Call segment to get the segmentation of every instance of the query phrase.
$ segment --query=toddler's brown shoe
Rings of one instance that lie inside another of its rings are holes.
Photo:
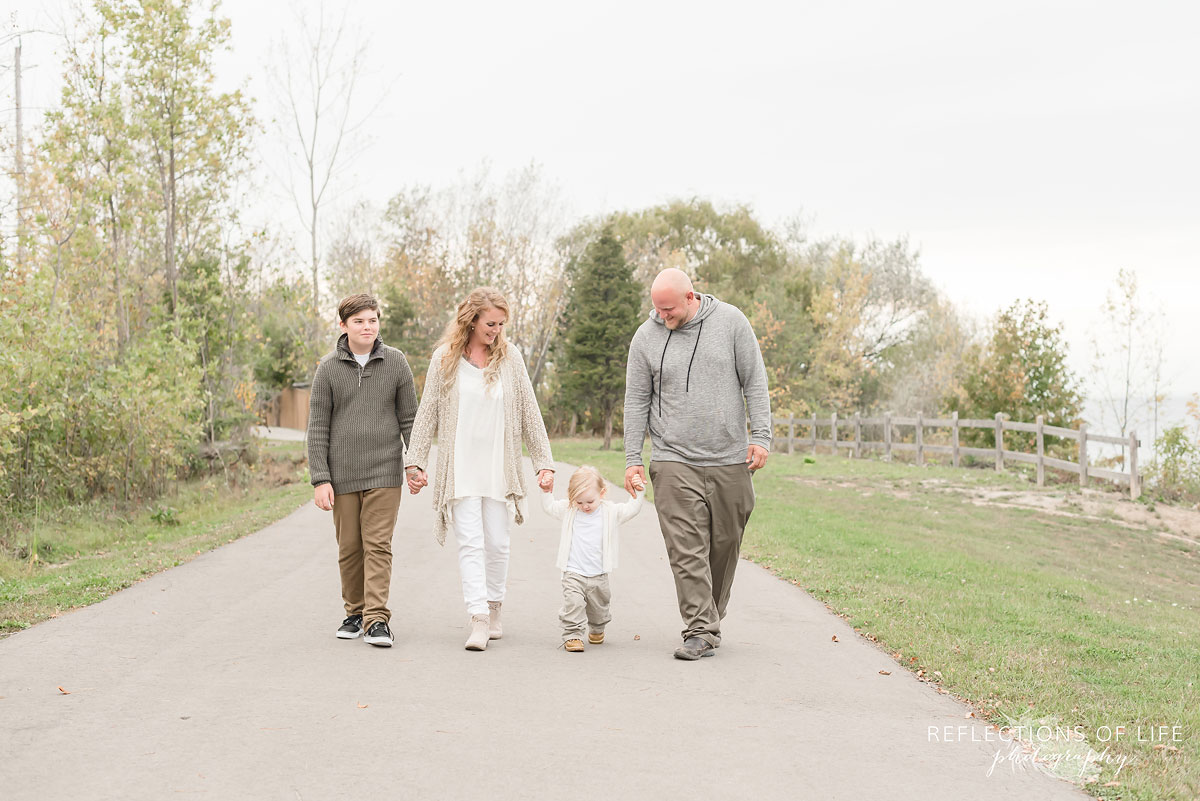
[[[582,640],[576,638],[567,640],[564,643],[564,647],[566,651],[577,652],[582,652],[585,650],[584,645]]]
[[[604,631],[596,632],[589,631],[588,636],[588,643],[596,645],[604,643]]]

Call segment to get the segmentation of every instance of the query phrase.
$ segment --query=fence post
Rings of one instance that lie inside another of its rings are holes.
[[[838,417],[836,411],[831,414],[831,429],[832,453],[835,457],[837,455],[838,431]]]
[[[960,454],[959,431],[958,412],[954,410],[951,414],[952,427],[952,465],[957,469],[960,465]]]
[[[789,414],[788,421],[788,442],[787,451],[789,455],[794,454],[795,422],[794,415]]]
[[[1087,423],[1081,423],[1079,428],[1078,451],[1078,460],[1080,468],[1080,488],[1086,487],[1088,483],[1088,464],[1087,441]]]
[[[1036,453],[1037,457],[1036,466],[1036,480],[1039,487],[1044,485],[1044,415],[1037,415],[1036,420]]]
[[[854,454],[856,458],[860,458],[862,454],[862,437],[861,414],[856,412],[854,418],[854,433],[855,439]]]
[[[923,415],[918,413],[916,420],[915,436],[916,450],[916,465],[924,465],[923,430]]]
[[[892,433],[891,414],[885,415],[884,430],[885,460],[890,462],[892,459]]]
[[[1138,442],[1136,431],[1131,431],[1129,437],[1129,445],[1130,487],[1130,494],[1131,500],[1135,500],[1140,497],[1141,491],[1141,483],[1138,468]]]
[[[817,425],[818,419],[814,411],[811,421],[810,431],[811,437],[811,445],[812,455],[816,457],[817,451],[817,442],[818,438],[817,431]]]
[[[995,414],[995,468],[997,472],[1003,472],[1003,413],[999,412]]]

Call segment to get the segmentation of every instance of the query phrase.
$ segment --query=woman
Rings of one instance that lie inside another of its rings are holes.
[[[523,443],[527,446],[542,489],[553,489],[553,464],[548,437],[524,362],[517,348],[510,348],[502,332],[508,317],[508,303],[494,287],[475,288],[460,305],[432,357],[415,421],[406,462],[409,490],[414,494],[427,484],[427,459],[433,436],[438,438],[434,507],[436,511],[435,534],[442,545],[448,528],[453,528],[458,545],[461,580],[470,621],[470,634],[464,646],[469,650],[484,651],[489,640],[502,637],[500,610],[505,594],[509,549],[509,520],[522,524],[526,511],[526,493],[521,464]]]

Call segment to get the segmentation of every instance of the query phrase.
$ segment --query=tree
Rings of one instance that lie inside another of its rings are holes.
[[[325,5],[321,2],[316,15],[299,15],[300,36],[282,38],[279,43],[279,63],[272,71],[276,92],[284,107],[279,119],[279,133],[292,152],[294,162],[283,167],[282,177],[296,206],[296,211],[309,238],[309,263],[312,283],[311,306],[314,323],[320,318],[320,238],[322,215],[329,202],[331,186],[336,176],[351,162],[354,155],[351,138],[370,116],[369,112],[356,116],[358,82],[365,62],[366,46],[347,31],[345,10],[335,28],[327,29]],[[298,45],[288,44],[294,38]]]
[[[161,225],[161,258],[176,334],[180,332],[178,285],[180,266],[192,257],[202,258],[218,246],[220,227],[236,214],[227,204],[233,181],[245,169],[248,132],[253,122],[242,92],[214,93],[214,53],[229,40],[229,20],[216,15],[215,5],[197,11],[195,0],[97,0],[96,6],[104,24],[119,36],[123,52],[124,81],[128,87],[131,119],[143,156],[151,167]]]
[[[633,213],[620,213],[612,219],[613,230],[624,244],[626,256],[635,264],[635,274],[647,297],[653,276],[666,267],[679,267],[697,280],[700,289],[744,309],[748,308],[783,265],[783,255],[775,236],[761,226],[747,206],[719,209],[710,202],[694,198],[686,201],[679,200]]]
[[[974,334],[969,320],[963,318],[953,305],[938,297],[913,326],[907,339],[893,348],[881,376],[881,401],[889,411],[909,417],[918,413],[935,418],[952,399],[965,400],[966,357],[974,341]]]
[[[969,368],[964,380],[965,398],[950,398],[947,404],[950,409],[969,417],[983,418],[1002,413],[1017,421],[1033,421],[1037,415],[1043,415],[1045,424],[1073,428],[1081,419],[1083,396],[1079,380],[1067,365],[1067,351],[1061,327],[1050,323],[1048,308],[1044,302],[1026,300],[1016,302],[1000,313],[989,341],[983,347],[976,347],[968,358]],[[985,430],[970,433],[990,444],[994,443],[994,433]],[[1027,442],[1032,435],[1017,432],[1011,435],[1016,442]]]
[[[561,379],[565,393],[578,405],[596,409],[604,419],[604,450],[611,449],[614,413],[624,396],[626,365],[629,345],[638,323],[639,286],[633,280],[632,266],[624,259],[621,244],[615,237],[611,226],[606,226],[584,253],[578,267],[578,277],[569,309],[570,325],[567,336],[566,363]]]
[[[1147,305],[1139,289],[1136,272],[1123,270],[1118,271],[1114,284],[1106,294],[1100,317],[1091,337],[1092,355],[1092,375],[1100,393],[1102,421],[1112,420],[1124,438],[1140,419],[1151,424],[1153,441],[1158,440],[1158,415],[1165,391],[1163,371],[1164,359],[1163,313]],[[1126,455],[1122,447],[1122,463]]]

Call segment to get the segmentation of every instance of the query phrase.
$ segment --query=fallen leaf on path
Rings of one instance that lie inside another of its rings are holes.
[[[636,640],[641,640],[640,635],[635,634],[633,638],[636,642]]]
[[[368,708],[369,705],[363,704],[357,704],[357,708],[362,709]]]
[[[838,637],[835,635],[833,635],[831,639],[833,641],[832,642],[836,643],[839,642]]]
[[[61,686],[56,687],[62,695],[67,695],[71,694],[71,692],[66,690]]]
[[[883,670],[882,669],[877,672],[881,675],[891,675],[891,671]]]

